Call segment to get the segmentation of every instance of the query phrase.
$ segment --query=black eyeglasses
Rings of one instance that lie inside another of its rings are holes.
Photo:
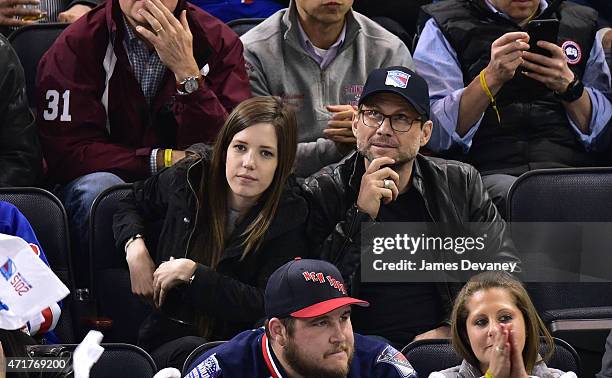
[[[415,122],[423,122],[422,117],[410,118],[402,114],[392,115],[387,115],[375,110],[366,109],[362,109],[358,111],[361,114],[363,123],[368,127],[379,128],[383,123],[386,118],[388,118],[392,129],[398,132],[408,132]]]

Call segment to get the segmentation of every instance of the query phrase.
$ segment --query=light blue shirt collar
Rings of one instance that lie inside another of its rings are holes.
[[[347,24],[346,18],[341,32],[338,38],[334,44],[332,44],[324,55],[319,55],[319,54],[310,40],[308,36],[301,25],[301,23],[297,19],[298,30],[299,28],[300,43],[304,49],[319,65],[323,69],[336,57],[346,37],[346,32]]]
[[[491,2],[490,0],[485,0],[486,5],[496,14],[497,14],[507,19],[510,19],[510,17],[504,13],[499,11]],[[548,8],[548,2],[545,0],[540,0],[539,10],[538,14],[541,14],[544,10]]]

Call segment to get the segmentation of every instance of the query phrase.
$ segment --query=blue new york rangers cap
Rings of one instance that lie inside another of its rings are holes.
[[[277,269],[268,280],[265,292],[265,311],[268,319],[289,317],[302,318],[310,318],[320,316],[343,306],[351,304],[363,306],[369,306],[368,302],[350,297],[347,294],[341,274],[335,266],[330,263],[320,260],[296,258]]]
[[[405,67],[399,66],[390,67],[373,70],[368,76],[359,100],[360,106],[369,96],[380,93],[392,93],[400,96],[413,106],[418,113],[424,116],[428,119],[430,118],[430,104],[428,86],[425,80],[413,71]]]

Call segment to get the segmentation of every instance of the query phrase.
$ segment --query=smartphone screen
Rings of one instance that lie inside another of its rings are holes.
[[[547,19],[543,20],[533,20],[528,22],[527,31],[530,37],[529,43],[530,47],[529,51],[535,53],[550,57],[551,53],[547,50],[540,48],[537,44],[538,41],[547,41],[555,44],[557,43],[559,24],[559,20],[555,19]]]

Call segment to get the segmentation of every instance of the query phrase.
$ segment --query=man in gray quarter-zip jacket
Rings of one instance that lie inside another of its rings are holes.
[[[311,0],[292,0],[287,9],[279,11],[241,37],[245,50],[246,64],[252,91],[255,96],[272,95],[282,97],[285,102],[294,105],[298,116],[299,143],[296,161],[296,174],[304,178],[326,165],[339,161],[345,152],[351,150],[355,141],[351,128],[352,106],[356,105],[368,74],[376,68],[399,65],[411,68],[413,64],[410,52],[398,38],[368,18],[350,9],[354,0],[335,0],[327,5]]]

